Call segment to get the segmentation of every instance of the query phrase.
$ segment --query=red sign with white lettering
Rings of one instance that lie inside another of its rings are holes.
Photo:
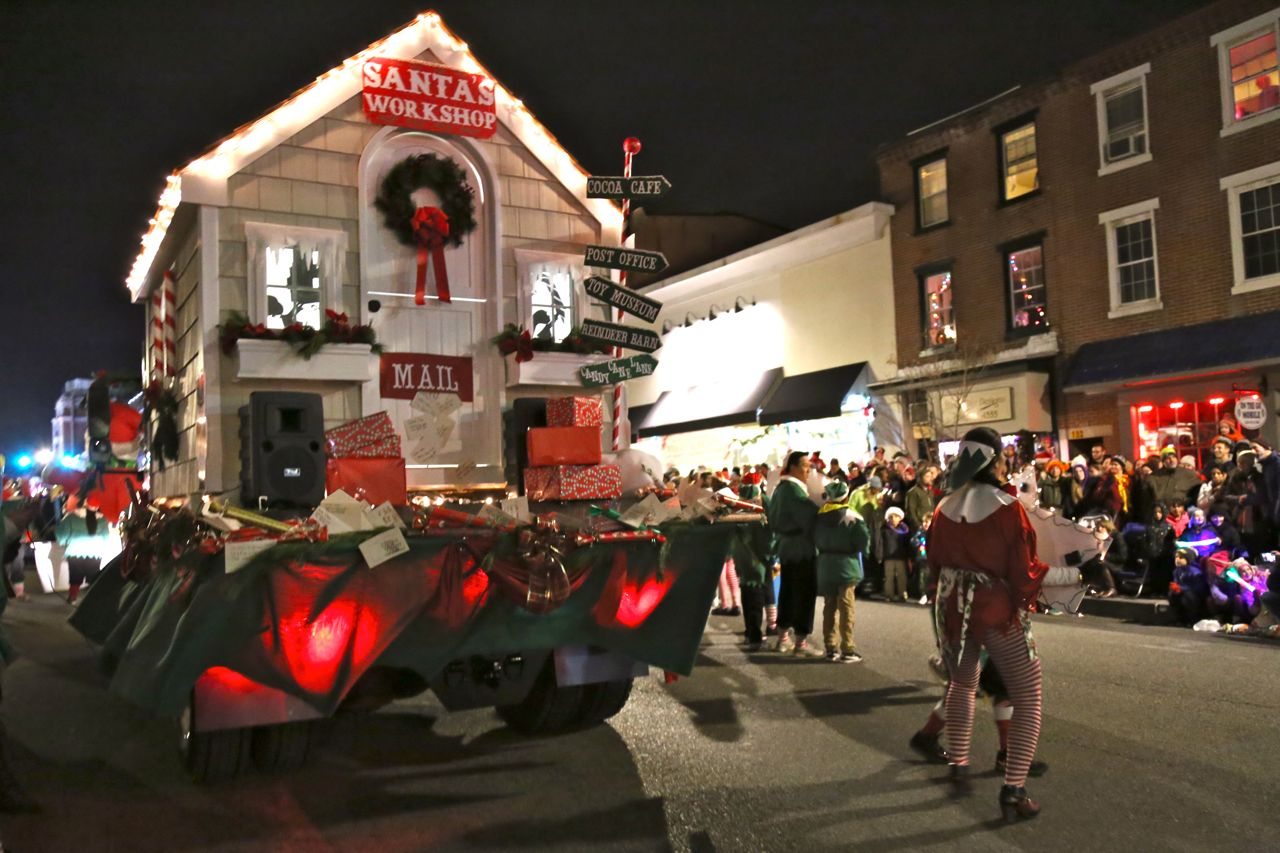
[[[445,66],[411,60],[375,58],[364,61],[362,71],[362,102],[365,115],[373,123],[488,139],[497,131],[497,119],[494,81],[482,74],[463,72]]]
[[[449,394],[458,396],[462,402],[474,401],[473,358],[465,357],[403,353],[385,353],[381,355],[380,370],[380,394],[382,398],[411,400],[420,392]]]

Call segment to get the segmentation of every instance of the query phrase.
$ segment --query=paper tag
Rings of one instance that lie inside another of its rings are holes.
[[[382,563],[408,552],[409,547],[403,535],[399,529],[393,528],[369,538],[359,545],[359,549],[364,557],[369,568],[373,568]]]
[[[429,442],[422,442],[411,445],[409,456],[410,460],[419,464],[426,464],[435,458],[439,451],[439,448]]]
[[[433,418],[427,415],[423,414],[406,419],[403,423],[406,437],[410,443],[416,443],[421,441],[427,434],[432,425]]]
[[[642,500],[634,504],[620,515],[619,519],[622,523],[634,528],[639,528],[653,525],[658,523],[659,514],[665,514],[665,510],[655,495],[651,493]]]
[[[343,490],[340,489],[328,494],[322,502],[322,505],[329,505],[352,504],[359,505],[362,503],[351,495]]]
[[[460,479],[465,479],[476,470],[477,466],[473,460],[467,459],[458,463],[456,472],[456,476]]]
[[[415,410],[431,416],[450,416],[461,408],[462,402],[458,396],[451,394],[445,394],[422,391],[417,393],[410,403],[410,407]]]
[[[230,574],[246,565],[257,555],[277,545],[276,539],[258,539],[256,540],[230,541],[226,543],[224,552],[225,566],[225,573]]]
[[[352,532],[356,529],[347,523],[341,516],[322,505],[313,512],[311,518],[326,528],[331,535]]]
[[[224,532],[233,532],[238,530],[242,527],[241,523],[234,519],[223,516],[208,514],[204,514],[201,520],[217,530]]]
[[[521,496],[519,497],[503,500],[499,504],[503,512],[511,516],[521,522],[527,522],[533,520],[529,508],[529,501],[527,496]]]
[[[375,508],[366,512],[366,517],[375,528],[382,527],[391,527],[404,529],[405,525],[398,512],[387,501]]]

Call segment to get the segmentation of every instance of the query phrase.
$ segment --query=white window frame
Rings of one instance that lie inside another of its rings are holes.
[[[1217,50],[1219,71],[1219,83],[1223,125],[1219,136],[1224,137],[1280,119],[1280,107],[1248,118],[1237,120],[1235,116],[1235,106],[1231,76],[1229,51],[1231,47],[1252,37],[1263,34],[1269,29],[1277,34],[1277,46],[1280,50],[1280,6],[1210,37],[1210,45]]]
[[[1097,174],[1101,176],[1113,173],[1153,160],[1149,109],[1146,78],[1151,69],[1150,62],[1143,65],[1133,68],[1092,84],[1089,90],[1095,98],[1098,132],[1098,148],[1100,167]],[[1105,152],[1109,133],[1106,117],[1106,97],[1116,89],[1136,83],[1141,87],[1143,110],[1143,124],[1147,150],[1142,154],[1134,155],[1112,162],[1106,161]]]
[[[586,296],[582,284],[588,273],[581,254],[575,254],[522,249],[515,249],[514,253],[517,265],[518,299],[519,319],[516,324],[525,328],[532,334],[532,293],[533,275],[536,267],[546,263],[565,264],[573,268],[575,281],[570,308],[570,328],[578,327],[587,315],[588,307],[585,303]]]
[[[1162,310],[1163,306],[1160,282],[1157,226],[1155,213],[1160,207],[1159,198],[1153,198],[1101,213],[1098,218],[1099,224],[1104,226],[1107,252],[1110,301],[1109,319],[1113,319]],[[1116,239],[1116,228],[1150,219],[1152,235],[1152,258],[1156,292],[1154,297],[1136,302],[1120,303],[1120,280]]]
[[[266,324],[267,318],[266,248],[274,246],[280,247],[302,242],[313,242],[319,245],[321,254],[320,262],[321,294],[320,316],[323,324],[324,310],[343,310],[342,288],[345,275],[345,259],[347,247],[346,231],[260,222],[246,222],[245,229],[248,287],[248,315],[251,323]]]
[[[1234,279],[1231,295],[1237,295],[1280,286],[1280,273],[1249,279],[1245,279],[1245,262],[1243,248],[1243,232],[1239,200],[1241,194],[1268,185],[1280,183],[1280,160],[1269,164],[1222,178],[1219,189],[1226,190],[1227,197]]]

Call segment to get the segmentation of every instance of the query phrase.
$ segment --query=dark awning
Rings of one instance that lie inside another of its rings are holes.
[[[840,416],[843,402],[861,378],[866,362],[860,362],[818,371],[785,377],[760,411],[759,421],[760,425],[774,425],[815,419]]]
[[[640,437],[660,436],[756,422],[758,408],[781,379],[782,369],[776,368],[760,374],[743,378],[728,375],[712,383],[696,387],[664,392],[645,414],[643,421],[632,420],[639,427],[635,430]]]
[[[1066,391],[1104,390],[1129,383],[1178,377],[1207,371],[1243,369],[1280,359],[1280,310],[1266,313],[1207,322],[1086,344],[1080,347],[1072,361],[1065,386]]]

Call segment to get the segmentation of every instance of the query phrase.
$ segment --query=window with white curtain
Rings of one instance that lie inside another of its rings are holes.
[[[245,224],[247,249],[249,289],[248,313],[251,321],[279,330],[295,323],[318,330],[324,323],[326,310],[342,310],[341,290],[347,241],[344,231],[254,222]]]

